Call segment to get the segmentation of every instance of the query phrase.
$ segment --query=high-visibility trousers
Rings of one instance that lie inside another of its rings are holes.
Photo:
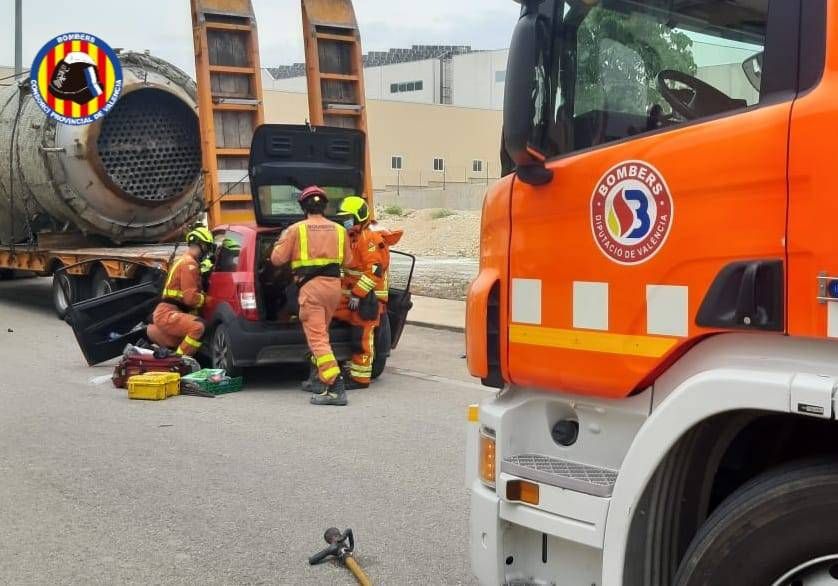
[[[147,330],[147,335],[151,341],[168,348],[177,348],[177,354],[189,356],[194,356],[202,346],[201,342],[205,329],[204,323],[198,316],[181,311],[177,306],[163,302],[156,307],[153,316],[153,321]]]
[[[330,343],[329,332],[329,326],[340,302],[342,296],[339,278],[329,277],[316,277],[305,284],[299,293],[299,315],[309,348],[318,371],[319,378],[324,384],[329,385],[333,384],[340,373],[340,369]]]
[[[353,352],[350,367],[350,375],[353,380],[362,384],[369,384],[371,380],[375,351],[375,331],[379,324],[380,318],[369,320],[362,319],[358,311],[351,311],[348,306],[348,297],[344,296],[339,309],[335,314],[335,319],[348,323],[352,327],[351,338]]]

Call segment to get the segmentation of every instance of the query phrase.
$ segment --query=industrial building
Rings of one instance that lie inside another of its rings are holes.
[[[467,46],[444,46],[418,45],[411,48],[368,53],[365,57],[364,77],[368,112],[374,185],[376,189],[404,186],[429,186],[492,181],[500,175],[499,151],[508,50],[476,51]],[[741,66],[744,60],[759,51],[759,47],[733,42],[722,44],[707,37],[693,37],[691,50],[697,69],[697,76],[732,96],[753,103],[759,94],[748,83]],[[305,115],[306,101],[298,96],[306,92],[305,66],[297,64],[263,70],[267,120],[297,122]]]

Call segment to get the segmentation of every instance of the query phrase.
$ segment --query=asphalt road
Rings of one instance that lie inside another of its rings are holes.
[[[249,372],[244,392],[217,398],[177,397],[161,402],[128,401],[126,394],[103,381],[111,367],[86,367],[68,326],[53,317],[47,278],[0,282],[0,584],[355,584],[347,572],[333,563],[309,568],[306,557],[322,547],[322,530],[331,525],[355,529],[359,559],[376,584],[471,584],[467,547],[467,494],[463,483],[466,406],[487,396],[466,374],[461,334],[409,327],[383,378],[370,390],[350,392],[349,408],[315,408],[298,388],[300,373],[277,370]]]

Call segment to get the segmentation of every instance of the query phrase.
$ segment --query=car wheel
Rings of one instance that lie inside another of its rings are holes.
[[[693,540],[680,565],[675,581],[676,586],[735,586],[764,584],[778,586],[812,586],[838,579],[838,524],[831,522],[838,517],[838,464],[830,461],[810,461],[789,466],[763,474],[737,490],[712,513]]]
[[[385,314],[382,318],[379,327],[376,332],[375,345],[376,350],[373,364],[371,378],[374,380],[379,378],[384,372],[389,354],[391,345],[391,335],[388,316]]]
[[[231,344],[227,327],[223,324],[219,324],[216,329],[212,337],[211,348],[211,355],[212,367],[216,369],[224,369],[229,377],[241,376],[242,369],[236,365],[232,353]]]

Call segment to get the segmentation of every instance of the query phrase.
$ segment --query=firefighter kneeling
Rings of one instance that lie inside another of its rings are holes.
[[[352,328],[353,355],[349,369],[350,376],[349,389],[367,388],[371,381],[375,351],[375,333],[379,323],[381,311],[379,301],[386,301],[387,287],[387,271],[389,267],[389,252],[383,235],[371,229],[369,206],[363,198],[356,196],[344,198],[338,213],[338,220],[348,230],[353,261],[345,267],[342,284],[343,298],[335,318],[350,324]]]
[[[167,276],[161,301],[154,310],[152,323],[147,330],[147,335],[150,340],[158,345],[170,348],[177,347],[177,355],[194,356],[200,348],[205,328],[203,321],[198,317],[198,313],[206,302],[206,296],[203,291],[200,264],[204,258],[210,255],[214,246],[212,234],[206,227],[199,227],[188,233],[186,239],[189,248],[172,266]]]

